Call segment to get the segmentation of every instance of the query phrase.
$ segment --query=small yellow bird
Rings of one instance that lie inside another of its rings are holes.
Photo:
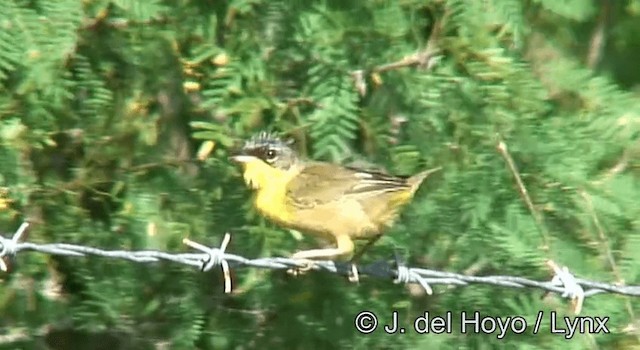
[[[244,179],[248,187],[255,191],[254,205],[260,214],[284,227],[298,230],[304,233],[335,241],[336,248],[316,249],[300,251],[291,256],[295,259],[334,258],[343,259],[352,257],[354,252],[354,239],[369,239],[368,247],[380,237],[384,228],[392,225],[401,206],[409,202],[425,178],[441,168],[430,169],[410,177],[398,177],[324,162],[308,161],[303,160],[292,150],[290,142],[284,142],[274,134],[262,132],[245,142],[240,152],[230,158],[242,165]]]

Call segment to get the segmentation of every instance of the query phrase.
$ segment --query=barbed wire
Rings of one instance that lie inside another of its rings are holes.
[[[319,270],[346,276],[361,275],[390,279],[397,283],[419,283],[427,294],[433,294],[432,285],[467,286],[471,284],[484,284],[515,288],[535,288],[559,294],[563,297],[571,299],[576,314],[580,313],[585,297],[605,292],[631,296],[640,296],[640,286],[617,285],[577,278],[566,267],[561,267],[551,260],[546,262],[554,274],[550,281],[538,281],[516,276],[501,275],[483,276],[472,276],[421,268],[408,267],[397,260],[395,264],[380,262],[360,266],[332,261],[312,261],[279,257],[249,259],[238,255],[227,253],[226,249],[230,239],[230,234],[226,232],[220,247],[209,247],[187,239],[182,240],[186,244],[200,253],[170,253],[154,250],[131,251],[121,250],[105,250],[92,247],[63,243],[39,244],[20,241],[29,224],[24,222],[11,238],[0,237],[0,270],[6,272],[8,269],[3,257],[12,256],[24,251],[31,251],[54,255],[82,257],[91,255],[132,261],[140,263],[150,263],[164,260],[195,267],[203,271],[208,271],[217,266],[221,267],[224,279],[224,292],[230,294],[232,285],[229,269],[233,267],[248,267],[270,269],[284,269],[292,271],[307,270]]]

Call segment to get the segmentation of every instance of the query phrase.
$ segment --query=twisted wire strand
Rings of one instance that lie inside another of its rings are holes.
[[[284,257],[251,258],[225,252],[231,237],[226,232],[220,247],[209,247],[187,239],[183,240],[185,244],[200,252],[194,253],[171,253],[154,250],[131,251],[123,250],[106,250],[81,245],[61,243],[41,244],[19,241],[29,224],[24,222],[11,238],[0,237],[0,270],[7,272],[7,267],[3,257],[14,256],[19,253],[29,251],[47,254],[77,257],[92,256],[127,260],[140,263],[150,263],[164,260],[195,267],[203,271],[208,271],[217,266],[221,267],[225,282],[224,289],[227,294],[232,290],[230,268],[248,267],[279,270],[283,269],[294,270],[304,267],[341,275],[350,276],[354,270],[352,264],[329,261],[314,261],[309,267],[308,262]],[[580,312],[583,302],[586,297],[601,293],[611,293],[630,296],[640,296],[640,286],[618,285],[578,278],[572,274],[566,266],[561,267],[552,261],[547,261],[548,266],[554,274],[550,281],[539,281],[517,276],[500,275],[484,276],[472,276],[421,268],[408,267],[400,263],[392,264],[381,262],[358,266],[356,270],[359,275],[390,279],[397,283],[419,283],[429,295],[433,293],[432,285],[444,285],[467,286],[471,284],[483,284],[514,288],[535,288],[555,293],[572,300],[576,314]]]

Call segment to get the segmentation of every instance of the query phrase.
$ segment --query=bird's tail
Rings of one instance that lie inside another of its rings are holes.
[[[407,183],[411,186],[411,194],[415,193],[425,179],[430,175],[436,172],[441,170],[443,168],[441,166],[427,170],[424,171],[412,176],[407,179]]]

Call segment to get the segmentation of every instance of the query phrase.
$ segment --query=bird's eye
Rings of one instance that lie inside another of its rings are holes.
[[[266,154],[267,158],[268,161],[272,161],[276,159],[277,155],[276,151],[273,149],[269,149]]]

